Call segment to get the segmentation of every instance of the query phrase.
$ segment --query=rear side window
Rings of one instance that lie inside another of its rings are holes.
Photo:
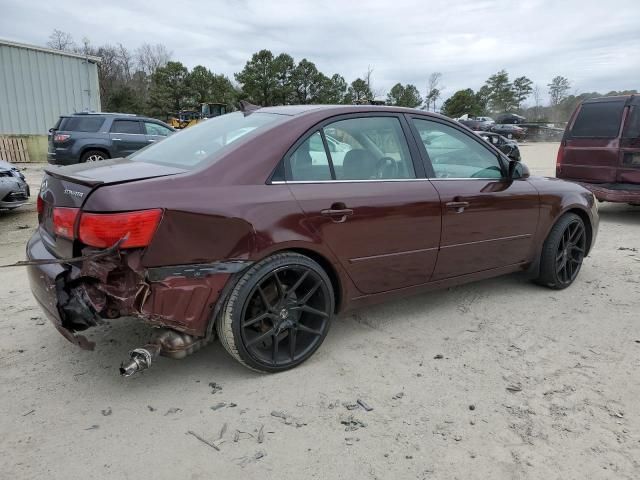
[[[618,134],[624,106],[624,102],[599,102],[583,104],[574,123],[571,133],[571,137],[600,138],[615,138]]]
[[[59,120],[54,129],[65,131],[88,132],[98,132],[104,123],[104,117],[80,116],[76,117],[63,117]]]
[[[135,134],[143,134],[139,121],[127,120],[115,120],[112,125],[111,130],[112,133]]]
[[[623,138],[640,139],[640,106],[636,105],[632,106],[628,116],[627,117],[625,128],[623,134]]]

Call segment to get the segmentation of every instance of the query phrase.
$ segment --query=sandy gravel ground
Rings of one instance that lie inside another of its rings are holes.
[[[33,300],[22,268],[0,270],[0,477],[8,479],[81,479],[96,478],[273,479],[639,479],[640,471],[640,207],[603,204],[599,239],[574,286],[562,292],[549,291],[514,275],[398,301],[338,318],[321,350],[300,369],[276,375],[257,375],[236,364],[217,343],[181,361],[161,359],[150,370],[132,379],[120,379],[116,370],[128,350],[146,341],[147,328],[123,319],[91,333],[99,342],[95,352],[80,351],[49,326]],[[0,265],[22,259],[26,241],[37,223],[34,204],[18,211],[0,214]],[[557,144],[522,145],[523,158],[534,174],[553,174]],[[40,169],[31,165],[26,172],[34,192],[39,188]],[[352,408],[359,398],[374,409]],[[192,432],[216,447],[209,446],[188,432]]]

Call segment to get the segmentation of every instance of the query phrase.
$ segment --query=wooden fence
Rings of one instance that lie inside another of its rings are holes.
[[[0,160],[3,160],[14,163],[21,163],[30,162],[30,160],[27,148],[27,143],[24,138],[16,137],[0,136]]]

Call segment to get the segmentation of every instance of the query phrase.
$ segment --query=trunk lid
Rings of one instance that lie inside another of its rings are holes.
[[[45,171],[39,195],[42,199],[42,210],[39,214],[39,226],[45,247],[58,257],[70,257],[79,252],[74,252],[74,241],[58,236],[54,233],[53,216],[53,209],[59,207],[81,209],[87,199],[93,191],[102,186],[135,181],[183,173],[186,171],[178,168],[141,162],[136,162],[126,159],[113,159],[92,163],[77,164],[65,167],[47,167]]]

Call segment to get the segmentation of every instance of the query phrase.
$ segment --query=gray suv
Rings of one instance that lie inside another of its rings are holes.
[[[155,119],[129,114],[107,113],[76,113],[68,116],[61,116],[54,127],[49,130],[48,141],[48,162],[52,164],[66,165],[126,156],[173,133],[174,129],[168,125]]]

